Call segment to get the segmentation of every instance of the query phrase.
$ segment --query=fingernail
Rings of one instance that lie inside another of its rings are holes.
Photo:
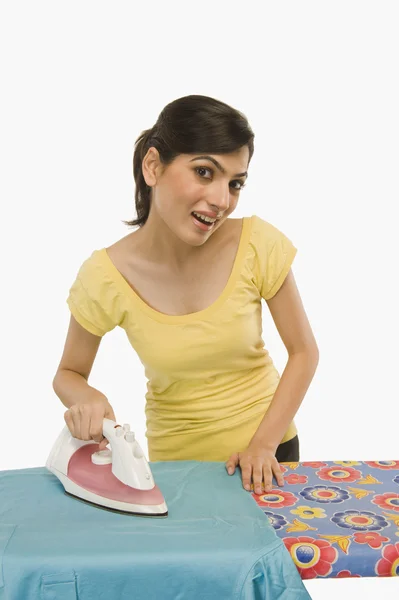
[[[231,474],[233,473],[233,469],[231,468],[228,469],[228,474],[232,475]]]
[[[249,490],[250,488],[251,487],[247,484],[244,486],[246,490]]]

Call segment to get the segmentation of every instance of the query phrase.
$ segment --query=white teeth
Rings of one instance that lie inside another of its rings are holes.
[[[215,218],[211,218],[200,214],[193,211],[193,214],[210,223],[214,223],[216,220]]]

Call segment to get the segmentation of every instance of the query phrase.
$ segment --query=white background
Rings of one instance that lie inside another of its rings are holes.
[[[2,376],[0,434],[3,450],[0,456],[0,470],[42,466],[63,423],[64,408],[51,386],[61,356],[70,316],[66,298],[80,266],[93,250],[108,246],[131,231],[120,221],[134,218],[133,142],[143,130],[152,127],[165,104],[188,93],[213,96],[244,112],[255,133],[255,151],[234,217],[256,214],[280,228],[299,249],[292,269],[320,350],[319,367],[296,418],[301,447],[301,460],[399,460],[398,425],[399,414],[397,373],[399,326],[397,297],[398,247],[397,221],[399,148],[398,31],[399,10],[397,2],[342,2],[153,2],[145,3],[113,2],[4,2],[0,11],[1,77],[1,336]],[[131,423],[145,452],[144,368],[119,327],[103,337],[89,382],[108,396],[119,421]],[[399,592],[397,579],[316,580],[306,583],[313,598],[353,597],[374,598],[377,593],[393,596]],[[264,303],[264,342],[281,374],[288,356]]]

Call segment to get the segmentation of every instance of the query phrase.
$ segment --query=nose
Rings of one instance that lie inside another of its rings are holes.
[[[214,210],[218,213],[222,212],[222,213],[226,212],[229,208],[230,204],[230,193],[231,191],[228,185],[227,190],[224,188],[216,194],[218,195],[212,199],[215,201],[211,202],[212,210]]]

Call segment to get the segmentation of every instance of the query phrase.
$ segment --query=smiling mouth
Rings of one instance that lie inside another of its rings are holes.
[[[193,211],[191,214],[198,220],[206,224],[211,224],[216,220],[217,220],[216,218],[212,218],[212,221],[207,221],[205,217],[205,216],[202,215]]]
[[[213,223],[211,223],[200,220],[197,216],[192,213],[191,214],[192,218],[197,227],[203,230],[204,231],[210,231],[215,225],[218,220],[217,218]]]

